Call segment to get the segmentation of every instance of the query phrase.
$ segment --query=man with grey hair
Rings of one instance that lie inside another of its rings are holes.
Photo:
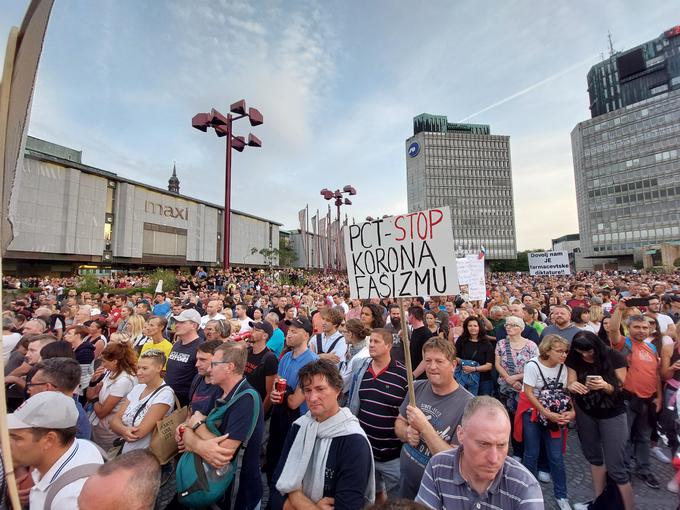
[[[460,446],[434,455],[427,465],[416,500],[428,508],[449,510],[461,508],[479,508],[483,506],[492,508],[532,510],[543,510],[544,504],[540,485],[529,471],[519,462],[507,456],[510,433],[510,421],[506,408],[497,400],[488,396],[479,396],[469,401],[466,405],[457,433]]]
[[[84,485],[78,498],[78,506],[80,510],[118,510],[122,508],[129,510],[153,510],[160,485],[160,466],[154,455],[145,449],[139,449],[128,452],[101,466],[96,473],[88,478]]]
[[[34,318],[26,322],[23,328],[22,333],[24,335],[40,335],[46,332],[47,326],[46,322],[43,320],[38,318]]]

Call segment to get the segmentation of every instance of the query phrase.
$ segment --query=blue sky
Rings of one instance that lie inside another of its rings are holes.
[[[251,131],[263,140],[263,148],[234,153],[232,207],[279,221],[289,228],[297,228],[297,211],[309,203],[310,211],[327,208],[318,190],[352,184],[359,191],[349,212],[357,218],[406,212],[405,139],[412,134],[412,117],[423,112],[448,115],[449,120],[491,124],[492,133],[510,135],[518,248],[549,248],[551,238],[578,231],[570,137],[575,124],[589,117],[585,73],[608,51],[607,32],[611,31],[615,49],[625,49],[653,38],[680,21],[677,1],[406,1],[389,0],[326,2],[313,0],[231,1],[56,0],[38,75],[29,134],[84,151],[83,162],[147,183],[165,188],[175,160],[183,194],[223,204],[224,141],[190,128],[191,116],[214,107],[226,113],[229,103],[244,98],[263,113],[266,124],[251,129],[246,120],[236,124],[237,135]],[[19,24],[28,1],[11,0],[0,11],[0,38],[5,42],[10,26]]]

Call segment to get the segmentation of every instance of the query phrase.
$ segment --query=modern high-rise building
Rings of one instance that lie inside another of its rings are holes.
[[[640,248],[680,240],[680,26],[667,31],[659,38],[639,46],[628,52],[617,54],[592,68],[588,75],[593,118],[578,124],[571,133],[581,246],[584,257],[616,258],[621,265],[631,266],[634,259],[641,259]],[[601,85],[594,87],[591,78],[602,73],[609,65],[612,70],[611,77],[618,82],[617,88]],[[611,99],[611,89],[616,90],[616,102],[600,102]]]
[[[413,119],[413,136],[406,139],[407,195],[409,212],[444,206],[450,206],[455,245],[459,251],[477,251],[482,246],[487,250],[487,259],[513,259],[517,256],[509,136],[491,135],[489,125],[449,123],[446,116],[422,114]]]
[[[680,89],[680,25],[666,31],[657,38],[625,51],[614,53],[607,59],[591,68],[587,76],[591,115],[593,118],[652,97],[667,91]]]

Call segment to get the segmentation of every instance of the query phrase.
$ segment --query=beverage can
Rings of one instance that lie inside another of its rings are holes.
[[[281,378],[280,378],[276,380],[275,386],[277,391],[281,393],[285,392],[287,387],[287,383],[285,379]]]

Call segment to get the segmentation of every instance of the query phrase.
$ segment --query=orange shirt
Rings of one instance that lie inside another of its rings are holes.
[[[626,357],[629,365],[624,385],[624,389],[641,398],[647,398],[655,396],[658,390],[659,378],[659,359],[653,348],[645,342],[634,341],[630,340],[631,353]],[[618,350],[623,350],[623,347],[629,342],[621,342]]]

